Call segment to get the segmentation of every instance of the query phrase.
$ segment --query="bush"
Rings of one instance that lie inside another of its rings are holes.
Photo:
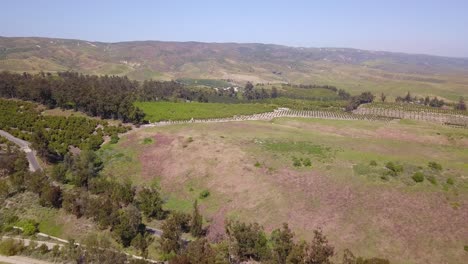
[[[143,140],[143,144],[152,144],[153,143],[153,139],[151,138],[144,138]]]
[[[262,166],[261,165],[258,161],[253,165],[258,168]]]
[[[49,252],[48,246],[46,244],[42,244],[36,249],[40,252],[39,253],[43,255]]]
[[[385,167],[390,170],[390,175],[395,176],[396,176],[400,173],[403,172],[403,166],[398,164],[392,163],[394,162],[387,162],[386,166]]]
[[[296,157],[294,157],[292,158],[293,162],[293,166],[297,167],[301,167],[302,165],[301,160]]]
[[[420,183],[418,182],[423,182],[424,180],[424,174],[421,172],[417,172],[413,174],[412,178],[415,182]]]
[[[453,178],[448,178],[446,182],[446,183],[450,185],[454,185],[454,181]]]
[[[119,139],[119,136],[116,134],[112,134],[110,142],[111,144],[115,144],[118,143]]]
[[[377,166],[377,162],[375,160],[371,160],[369,164],[371,166]]]
[[[429,176],[426,176],[426,179],[431,183],[434,185],[438,184],[437,183],[437,181],[435,177],[436,176],[431,175],[427,175]]]
[[[10,239],[2,240],[0,243],[0,255],[11,256],[17,255],[17,254],[21,253],[24,249],[25,248],[22,242],[9,238]]]
[[[202,199],[206,198],[210,196],[210,192],[207,190],[203,190],[200,194],[199,196],[201,200]]]
[[[442,169],[442,165],[436,162],[429,162],[428,165],[428,167],[432,169],[437,171],[441,171]]]
[[[22,220],[17,223],[17,225],[23,229],[23,234],[27,236],[31,236],[35,234],[40,231],[39,230],[38,228],[39,224],[36,221],[28,219],[29,220]]]
[[[303,160],[303,164],[304,166],[309,167],[312,165],[310,158],[306,158],[304,159]]]

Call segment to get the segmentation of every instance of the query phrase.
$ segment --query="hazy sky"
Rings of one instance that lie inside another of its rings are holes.
[[[110,42],[137,40],[157,40],[223,42],[247,42],[270,43],[310,47],[346,47],[376,50],[383,50],[465,57],[468,57],[468,0],[400,0],[368,0],[354,1],[322,0],[318,1],[310,0],[261,1],[249,0],[196,0],[190,1],[172,0],[92,1],[84,0],[70,1],[64,0],[48,1],[2,0],[0,4],[2,11],[0,17],[0,36],[35,36],[69,38]]]

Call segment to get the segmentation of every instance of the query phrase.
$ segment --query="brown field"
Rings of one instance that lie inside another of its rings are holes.
[[[166,195],[168,209],[190,210],[190,204],[202,190],[209,190],[210,196],[200,201],[209,229],[209,238],[215,239],[223,235],[224,220],[228,218],[259,222],[269,231],[280,226],[282,222],[288,222],[300,239],[310,239],[314,228],[322,228],[339,253],[347,247],[358,255],[385,257],[396,263],[462,263],[467,256],[463,248],[468,242],[468,184],[468,131],[423,123],[403,121],[388,124],[379,122],[287,119],[279,119],[272,122],[248,122],[184,125],[142,129],[129,133],[119,144],[106,146],[102,153],[107,153],[105,173],[117,177],[130,177],[137,183],[157,182]],[[356,165],[369,164],[369,160],[377,160],[379,170],[384,170],[383,165],[387,160],[404,164],[405,172],[401,175],[384,180],[374,173],[360,175],[352,167]],[[422,183],[412,182],[410,170],[425,169],[427,161],[437,161],[443,165],[444,170],[436,175],[437,181],[435,185],[426,180]],[[293,167],[292,156],[311,158],[312,167]],[[456,180],[453,186],[445,183],[448,176]],[[145,138],[152,143],[144,144]]]

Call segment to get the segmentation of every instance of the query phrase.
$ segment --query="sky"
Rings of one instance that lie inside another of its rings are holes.
[[[93,41],[112,42],[142,40],[217,42],[259,43],[268,43],[306,47],[340,47],[428,54],[457,57],[468,57],[468,0],[359,0],[320,0],[286,0],[282,1],[268,0],[195,0],[191,1],[173,0],[160,1],[156,0],[130,0],[126,1],[112,0],[81,0],[77,1],[61,0],[2,0],[0,6],[2,10],[0,17],[0,36],[35,36],[79,39]]]

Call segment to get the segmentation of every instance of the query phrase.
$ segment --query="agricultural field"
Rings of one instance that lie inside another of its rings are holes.
[[[136,102],[135,105],[136,106],[143,110],[146,115],[145,119],[150,122],[154,122],[166,120],[187,120],[192,118],[197,119],[219,118],[230,117],[237,115],[249,115],[253,114],[273,111],[276,107],[275,105],[267,104],[234,104],[212,103],[198,103],[194,102],[190,103],[160,102]]]
[[[176,81],[189,86],[199,86],[217,88],[226,88],[234,85],[228,82],[223,80],[211,79],[196,79],[184,78],[180,78],[176,80]]]
[[[387,122],[349,121],[290,118],[281,118],[270,121],[254,121],[223,123],[175,125],[162,127],[142,128],[129,132],[116,144],[107,145],[98,152],[104,163],[104,175],[123,180],[128,178],[137,184],[158,184],[163,192],[167,209],[190,211],[191,201],[198,198],[209,229],[208,237],[214,239],[224,232],[224,219],[235,219],[260,222],[269,232],[287,221],[301,239],[311,239],[311,230],[321,227],[340,253],[347,247],[356,254],[367,257],[378,256],[387,258],[393,263],[462,263],[466,258],[468,206],[468,130],[409,120]]]

